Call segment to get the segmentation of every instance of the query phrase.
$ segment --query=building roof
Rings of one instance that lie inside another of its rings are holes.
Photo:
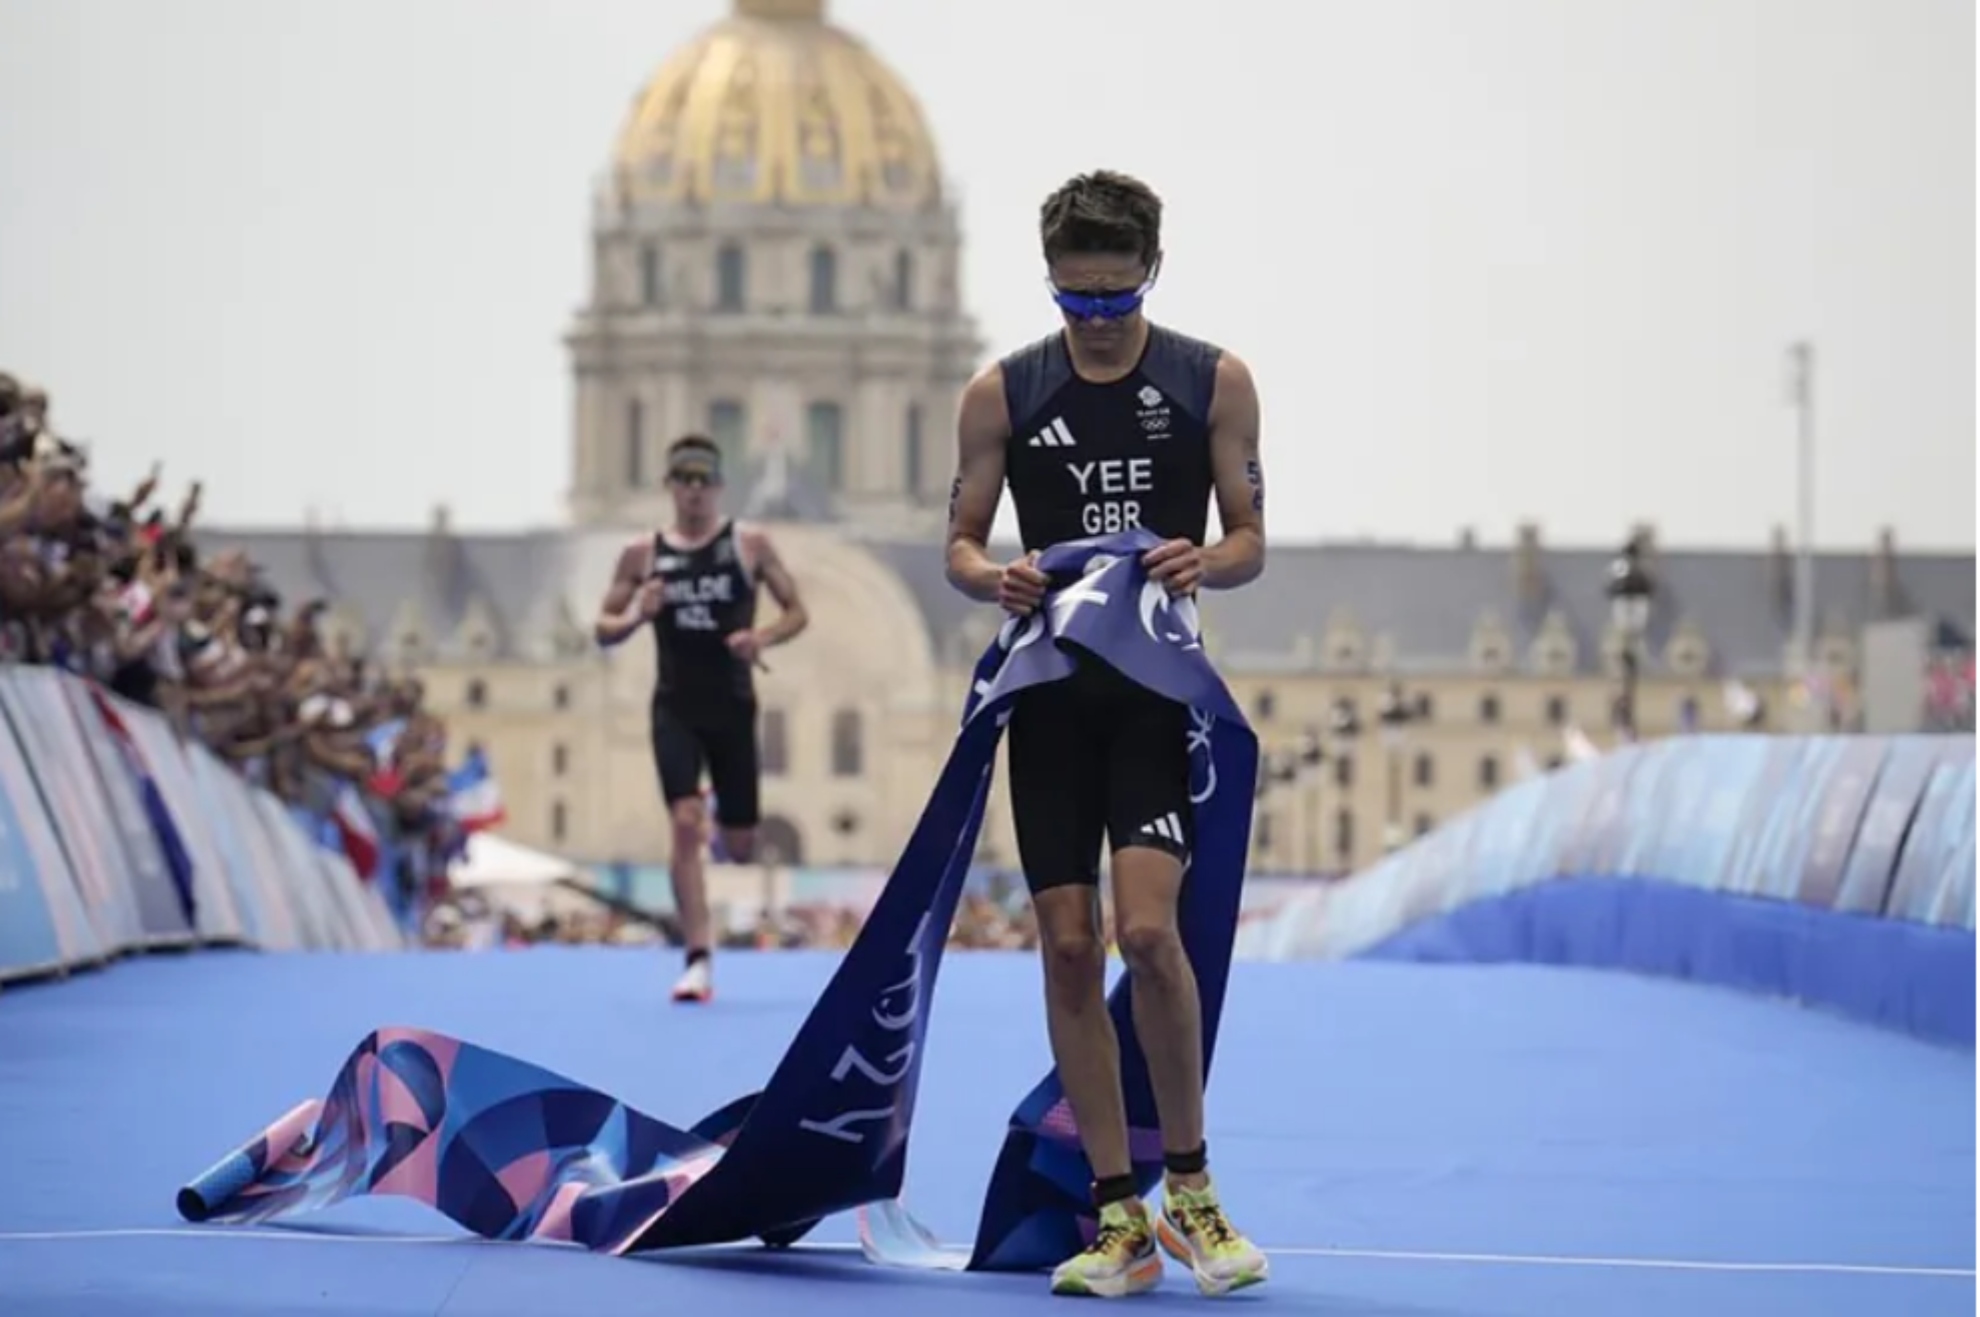
[[[1372,667],[1421,672],[1472,670],[1495,635],[1509,670],[1532,670],[1538,641],[1564,635],[1573,642],[1565,670],[1593,672],[1603,663],[1611,609],[1604,591],[1613,551],[1546,547],[1536,542],[1499,548],[1352,543],[1276,545],[1263,580],[1248,589],[1205,596],[1203,624],[1227,671]],[[211,529],[199,536],[207,551],[238,547],[263,566],[268,582],[293,601],[321,595],[345,607],[373,646],[417,629],[435,655],[546,659],[583,635],[624,533],[555,530],[513,534],[458,534],[442,522],[428,532]],[[1705,644],[1704,674],[1732,676],[1779,672],[1792,634],[1792,562],[1782,551],[1652,550],[1648,562],[1658,586],[1650,617],[1648,671],[1670,667],[1669,642],[1682,632]],[[1973,554],[1817,554],[1815,569],[1818,633],[1852,638],[1868,623],[1893,617],[1923,616],[1948,638],[1972,645],[1976,575]],[[902,580],[925,618],[938,654],[957,664],[972,660],[994,625],[994,615],[948,587],[940,546],[928,541],[876,540],[864,545]],[[812,497],[809,489],[758,482],[761,511]]]

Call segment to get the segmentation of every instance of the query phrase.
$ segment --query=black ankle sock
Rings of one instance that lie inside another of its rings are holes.
[[[711,951],[706,948],[689,949],[686,954],[686,965],[691,967],[700,962],[711,960]]]
[[[1182,1152],[1164,1151],[1164,1164],[1167,1172],[1176,1175],[1193,1175],[1205,1173],[1207,1166],[1207,1143],[1202,1143],[1194,1151]]]
[[[1128,1175],[1099,1178],[1093,1182],[1091,1191],[1093,1204],[1097,1211],[1112,1203],[1133,1200],[1139,1196],[1134,1176]]]

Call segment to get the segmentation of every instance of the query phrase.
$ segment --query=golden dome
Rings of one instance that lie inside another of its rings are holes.
[[[616,146],[617,184],[630,199],[670,202],[737,202],[815,206],[864,205],[906,209],[931,205],[940,199],[941,183],[935,146],[917,101],[896,75],[854,37],[824,21],[824,0],[735,0],[734,15],[704,32],[667,60],[640,93]]]

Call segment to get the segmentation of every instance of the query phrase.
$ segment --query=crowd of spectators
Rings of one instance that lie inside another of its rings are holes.
[[[478,893],[465,891],[436,907],[426,923],[424,942],[431,949],[460,950],[520,949],[538,945],[680,945],[679,931],[665,913],[636,917],[618,909],[564,910],[529,917],[496,908]],[[753,926],[734,928],[720,937],[723,950],[843,950],[849,948],[863,925],[866,911],[851,905],[808,901],[761,912]],[[1001,900],[983,893],[968,892],[963,897],[949,935],[949,947],[964,949],[1036,949],[1038,932],[1029,902]]]
[[[104,491],[92,485],[87,450],[57,430],[46,392],[0,372],[0,662],[52,665],[99,682],[124,698],[159,711],[174,727],[295,808],[367,834],[360,849],[388,870],[397,897],[412,897],[440,882],[446,854],[457,842],[446,814],[445,728],[424,709],[418,682],[392,679],[354,655],[327,652],[316,628],[325,600],[285,600],[239,550],[202,554],[194,536],[202,486],[194,481],[174,510],[157,502],[162,474],[158,466],[132,491]]]
[[[794,904],[778,912],[763,912],[754,929],[732,935],[729,940],[733,946],[772,949],[844,949],[850,946],[863,924],[865,911],[856,907],[822,903]],[[964,893],[948,938],[951,948],[980,949],[1019,948],[1036,946],[1036,928],[1028,901],[1011,906],[978,892]]]

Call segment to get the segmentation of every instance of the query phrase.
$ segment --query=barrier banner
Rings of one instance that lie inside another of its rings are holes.
[[[74,769],[79,787],[90,804],[111,863],[118,868],[132,891],[149,946],[184,946],[196,941],[192,916],[174,886],[165,855],[145,813],[138,791],[100,719],[83,717],[70,696],[77,679],[57,670],[39,669],[27,674],[42,684],[40,698],[47,701],[46,717],[55,735],[64,744],[75,747]]]
[[[1187,706],[1196,834],[1179,916],[1200,987],[1206,1068],[1213,1057],[1238,914],[1258,765],[1257,739],[1202,651],[1193,601],[1172,601],[1139,565],[1154,536],[1138,532],[1049,549],[1038,564],[1054,584],[1041,613],[1006,626],[978,665],[955,745],[922,816],[867,921],[762,1092],[740,1098],[686,1131],[666,1126],[606,1096],[528,1064],[426,1031],[379,1030],[347,1060],[324,1102],[299,1108],[185,1188],[179,1208],[189,1219],[247,1222],[374,1192],[416,1197],[486,1238],[562,1238],[608,1253],[737,1240],[795,1241],[826,1215],[868,1204],[887,1204],[862,1222],[868,1257],[903,1264],[1025,1271],[1055,1264],[1076,1250],[1093,1226],[1088,1167],[1056,1076],[1048,1074],[1015,1109],[969,1254],[931,1254],[930,1237],[898,1204],[932,996],[950,922],[968,873],[1008,709],[1021,690],[1070,675],[1074,648],[1090,651],[1137,683]],[[1146,1192],[1162,1174],[1154,1107],[1123,978],[1108,1000],[1118,1033],[1136,1180]]]
[[[335,950],[344,942],[342,933],[322,886],[306,880],[316,872],[313,866],[299,860],[290,843],[299,839],[294,822],[283,805],[270,794],[244,786],[241,795],[259,830],[274,874],[291,897],[291,908],[297,913],[308,946],[315,950]]]
[[[182,742],[160,716],[55,668],[0,665],[0,978],[44,973],[150,947],[242,941],[270,950],[395,948],[404,944],[379,898],[361,887],[347,862],[316,847],[320,820],[293,817],[274,796],[253,786],[197,743]]]
[[[359,949],[374,951],[397,950],[402,946],[388,913],[373,889],[361,881],[345,857],[319,846],[312,847],[315,862],[325,881],[346,905],[358,938],[356,945]]]
[[[1668,875],[1672,881],[1703,887],[1717,880],[1723,858],[1741,819],[1744,799],[1765,760],[1761,748],[1738,737],[1692,738],[1658,744],[1655,752],[1647,753],[1644,770],[1653,772],[1662,785],[1661,798],[1673,819],[1683,819],[1683,826],[1657,826],[1649,836],[1635,836],[1625,850],[1629,866],[1625,873]]]
[[[255,941],[251,924],[251,883],[244,886],[234,864],[221,844],[223,829],[208,810],[197,785],[185,746],[162,716],[98,690],[97,698],[115,709],[134,741],[190,856],[197,929],[203,940],[220,942]]]
[[[184,757],[201,804],[201,815],[234,880],[238,901],[245,915],[244,930],[258,948],[270,951],[297,950],[303,944],[287,896],[277,874],[268,867],[265,857],[255,848],[244,825],[240,799],[248,787],[203,746],[188,743],[184,748]]]
[[[292,949],[322,949],[325,944],[301,893],[284,880],[282,860],[267,832],[266,825],[254,801],[255,790],[208,754],[206,772],[215,787],[218,803],[241,841],[251,869],[264,893],[264,900],[284,912]]]
[[[25,832],[17,818],[11,795],[0,787],[0,979],[57,971],[77,955],[72,945],[66,948],[57,930],[55,913],[51,910],[49,896],[38,877]],[[80,919],[80,908],[74,914]]]
[[[1895,878],[1900,853],[1934,768],[1946,757],[1947,749],[1940,738],[1904,736],[1888,739],[1883,764],[1871,788],[1834,903],[1837,910],[1882,916]]]
[[[283,869],[292,890],[300,891],[313,907],[329,948],[348,949],[361,945],[361,935],[340,893],[317,860],[316,819],[306,812],[282,804],[271,796],[262,795],[257,802],[269,821],[270,834],[282,856]]]
[[[1961,760],[1946,755],[1933,768],[1902,846],[1884,911],[1887,917],[1928,922],[1934,906],[1941,904],[1940,891],[1949,862],[1958,854],[1958,839],[1953,830],[1959,818],[1957,803],[1963,793],[1969,800],[1974,788],[1970,742],[1968,752]]]
[[[1526,880],[1523,873],[1532,866],[1530,839],[1539,813],[1549,803],[1543,780],[1535,779],[1513,786],[1492,799],[1497,808],[1478,807],[1470,812],[1463,821],[1472,834],[1470,894],[1476,896],[1498,893]]]
[[[1577,771],[1584,773],[1588,781],[1581,808],[1576,811],[1553,857],[1538,857],[1544,867],[1550,858],[1555,872],[1573,874],[1599,871],[1605,854],[1613,853],[1619,846],[1629,801],[1630,778],[1643,749],[1632,746],[1582,764]]]
[[[1976,811],[1976,763],[1969,758],[1962,767],[1963,782],[1956,792],[1954,807],[1948,819],[1948,844],[1945,862],[1941,872],[1940,891],[1928,917],[1932,923],[1972,929],[1975,925]]]
[[[1789,820],[1787,841],[1782,851],[1783,894],[1824,909],[1833,909],[1841,894],[1848,859],[1888,753],[1888,743],[1875,738],[1849,738],[1840,742],[1825,742],[1825,778],[1811,785],[1805,797],[1782,801],[1783,812]]]
[[[1726,836],[1716,879],[1703,884],[1722,891],[1746,894],[1761,894],[1768,874],[1778,872],[1782,839],[1775,825],[1783,791],[1792,790],[1802,764],[1815,743],[1809,738],[1763,737],[1747,743],[1759,751],[1759,761],[1740,798],[1739,820]]]
[[[193,916],[175,885],[157,835],[153,831],[138,792],[99,718],[83,721],[70,701],[71,677],[50,672],[48,721],[58,728],[57,735],[77,748],[76,778],[89,801],[111,863],[119,869],[132,892],[148,946],[183,946],[196,941]]]
[[[27,878],[38,886],[56,941],[56,953],[63,964],[72,965],[98,961],[118,952],[123,944],[117,939],[126,911],[117,909],[94,912],[88,909],[49,819],[39,788],[28,770],[10,720],[0,716],[0,798],[8,802],[7,827],[9,845],[17,849]]]
[[[298,881],[307,881],[325,893],[338,925],[343,930],[344,946],[348,949],[370,950],[373,941],[367,918],[355,892],[346,888],[340,873],[324,863],[331,856],[320,843],[324,820],[292,804],[287,810],[295,824],[295,840],[289,849],[298,868]]]
[[[126,837],[126,848],[138,881],[154,885],[161,877],[170,883],[189,933],[197,933],[199,924],[192,858],[144,757],[120,713],[99,689],[69,677],[57,685],[94,756],[112,813]]]
[[[53,842],[64,858],[63,864],[97,927],[105,951],[113,954],[148,944],[158,929],[148,927],[120,858],[113,860],[104,837],[102,806],[93,791],[82,785],[77,774],[86,754],[71,737],[64,741],[47,713],[61,713],[60,706],[40,708],[34,669],[0,668],[0,708],[14,729],[22,770],[40,797]],[[169,907],[153,916],[166,929],[175,921]]]

